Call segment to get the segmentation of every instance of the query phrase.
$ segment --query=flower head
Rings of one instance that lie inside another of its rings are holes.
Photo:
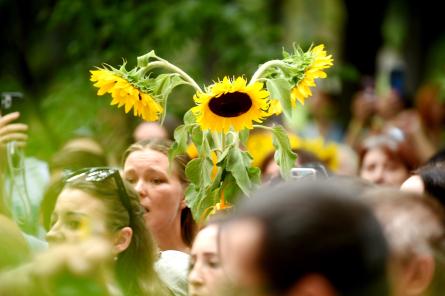
[[[320,78],[326,78],[327,76],[323,70],[328,68],[333,65],[333,60],[331,55],[328,56],[324,49],[324,45],[322,44],[311,49],[308,53],[310,56],[310,62],[304,72],[303,76],[299,82],[293,87],[291,93],[292,103],[294,106],[297,99],[303,105],[306,98],[312,95],[311,88],[316,86],[315,79]]]
[[[244,78],[239,77],[234,80],[224,77],[223,81],[216,82],[208,88],[208,92],[195,94],[194,99],[197,106],[192,108],[192,111],[196,117],[198,123],[201,125],[202,129],[221,132],[228,132],[232,127],[235,131],[239,131],[245,128],[252,129],[252,121],[261,122],[265,118],[271,115],[269,111],[270,104],[269,99],[269,92],[264,89],[263,83],[256,82],[249,86]]]
[[[125,107],[125,113],[128,113],[133,107],[133,114],[147,121],[155,121],[159,119],[159,115],[163,112],[163,108],[150,94],[143,92],[138,88],[134,86],[126,79],[116,73],[117,72],[106,69],[99,69],[97,70],[91,70],[91,81],[97,82],[93,85],[99,88],[97,94],[101,96],[107,93],[111,94],[112,98],[111,105],[115,105],[119,108],[123,106]]]

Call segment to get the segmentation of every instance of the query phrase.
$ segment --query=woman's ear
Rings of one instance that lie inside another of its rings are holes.
[[[118,254],[126,250],[130,244],[132,239],[133,231],[130,227],[129,228],[128,226],[121,229],[117,232],[115,236],[114,245],[115,253]]]

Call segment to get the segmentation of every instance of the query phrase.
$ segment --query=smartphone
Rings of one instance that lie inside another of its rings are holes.
[[[405,82],[405,74],[403,70],[399,69],[392,69],[390,73],[390,85],[391,89],[395,90],[399,95],[403,95],[404,94]]]
[[[317,175],[317,173],[316,169],[312,168],[292,168],[291,171],[291,178],[294,179],[301,180],[299,179],[311,180],[315,180]]]
[[[0,97],[0,115],[2,116],[18,111],[23,111],[25,102],[23,94],[20,92],[2,92]]]

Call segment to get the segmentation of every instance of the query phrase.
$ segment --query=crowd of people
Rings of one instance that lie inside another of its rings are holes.
[[[121,164],[110,164],[104,148],[92,138],[78,137],[63,145],[46,166],[29,163],[29,159],[14,160],[14,154],[26,143],[28,126],[20,122],[19,112],[0,117],[0,186],[2,195],[0,208],[0,295],[184,295],[197,296],[220,295],[301,295],[309,296],[362,295],[391,295],[400,296],[443,295],[445,291],[445,159],[443,129],[445,121],[445,103],[437,86],[427,85],[421,88],[412,105],[395,88],[378,97],[371,89],[358,90],[352,101],[352,117],[345,129],[335,120],[333,100],[327,92],[317,91],[308,102],[311,121],[305,128],[294,133],[302,138],[318,137],[336,143],[337,166],[332,166],[308,145],[294,149],[298,156],[295,168],[313,168],[318,174],[282,180],[272,154],[257,163],[263,171],[263,184],[248,197],[241,197],[238,204],[217,212],[206,221],[196,221],[184,197],[188,183],[184,169],[193,155],[179,155],[170,160],[171,133],[157,123],[141,123],[133,132],[134,141],[123,154]],[[20,176],[25,182],[16,183]]]

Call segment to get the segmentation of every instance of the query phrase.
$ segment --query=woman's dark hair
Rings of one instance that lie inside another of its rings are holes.
[[[322,276],[329,282],[339,295],[387,295],[388,289],[386,275],[387,245],[381,228],[371,210],[346,189],[327,181],[320,180],[315,182],[290,182],[256,192],[251,198],[245,199],[228,222],[239,219],[253,219],[259,222],[262,228],[262,240],[257,261],[266,280],[266,286],[278,295],[284,295],[308,274],[317,274]]]
[[[150,232],[146,229],[143,217],[143,210],[140,204],[138,195],[132,187],[121,178],[117,170],[114,175],[98,182],[88,180],[88,178],[78,178],[73,181],[67,182],[64,188],[77,189],[83,191],[100,200],[104,205],[106,209],[107,221],[107,225],[110,231],[116,231],[125,227],[130,227],[133,232],[130,244],[127,249],[120,253],[117,258],[115,272],[118,282],[123,290],[125,295],[156,295],[162,287],[154,271],[153,266],[156,256],[154,243],[151,237]]]
[[[124,166],[126,160],[130,154],[136,151],[153,150],[161,153],[168,157],[168,152],[173,142],[163,139],[155,139],[153,140],[145,140],[131,145],[124,153],[122,162]],[[196,234],[197,228],[196,223],[193,218],[192,213],[189,207],[185,207],[181,213],[181,233],[182,239],[187,246],[190,247]],[[190,159],[187,155],[179,155],[174,158],[172,166],[173,172],[178,178],[184,187],[185,188],[189,182],[185,175],[185,168]]]

